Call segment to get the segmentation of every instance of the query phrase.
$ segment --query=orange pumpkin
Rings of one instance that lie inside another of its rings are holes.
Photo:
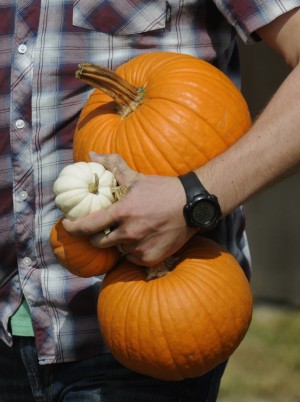
[[[251,124],[250,116],[246,102],[237,87],[219,70],[208,63],[192,56],[166,52],[158,52],[145,54],[132,59],[118,68],[115,73],[102,67],[86,64],[81,65],[76,76],[97,88],[91,95],[82,111],[74,137],[74,161],[89,161],[88,153],[92,150],[99,153],[119,153],[133,169],[145,174],[176,175],[183,174],[202,165],[228,148],[244,134]]]
[[[89,238],[85,237],[78,237],[72,236],[63,228],[61,217],[55,224],[52,229],[50,237],[50,242],[52,249],[61,265],[67,269],[72,273],[80,277],[88,277],[100,275],[105,273],[114,266],[119,259],[120,255],[116,247],[112,247],[107,249],[100,249],[93,247],[90,243]]]
[[[114,356],[125,366],[135,371],[164,380],[179,380],[204,374],[228,358],[238,346],[244,337],[250,324],[252,315],[252,298],[249,284],[243,272],[233,256],[223,250],[214,242],[205,238],[195,237],[176,255],[180,258],[174,269],[165,276],[148,281],[145,268],[136,266],[127,261],[122,261],[106,275],[98,302],[98,315],[101,329],[105,341]]]

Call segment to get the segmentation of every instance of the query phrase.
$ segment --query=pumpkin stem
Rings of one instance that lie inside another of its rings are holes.
[[[111,188],[111,191],[114,196],[115,201],[118,201],[122,199],[128,191],[128,188],[125,186],[116,186]]]
[[[89,63],[83,63],[78,65],[79,69],[75,72],[75,77],[85,82],[93,87],[101,90],[115,101],[119,107],[119,115],[124,118],[139,106],[143,99],[144,95],[144,87],[137,88],[128,82],[123,78],[111,70],[102,66],[96,65]]]
[[[94,172],[95,182],[90,183],[88,187],[89,192],[95,194],[98,192],[99,186],[99,176],[95,173]]]
[[[148,281],[156,278],[160,278],[170,273],[174,267],[179,258],[174,256],[170,256],[163,261],[151,267],[147,268],[147,274],[146,281]]]

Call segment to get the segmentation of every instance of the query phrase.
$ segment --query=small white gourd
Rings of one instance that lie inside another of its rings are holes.
[[[56,205],[63,213],[66,218],[73,220],[109,206],[116,201],[115,194],[117,183],[115,177],[111,172],[105,169],[103,165],[93,162],[77,162],[63,168],[58,177],[54,183],[53,189],[56,196],[55,201]]]

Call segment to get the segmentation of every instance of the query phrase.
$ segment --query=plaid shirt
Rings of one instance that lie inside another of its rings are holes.
[[[0,28],[1,82],[0,105],[0,295],[1,338],[9,345],[13,342],[8,327],[9,319],[19,305],[24,294],[30,306],[40,364],[70,361],[106,351],[100,336],[96,315],[96,304],[101,278],[81,279],[71,275],[58,264],[49,245],[50,230],[60,215],[54,204],[53,183],[61,169],[72,161],[72,137],[80,111],[92,89],[73,77],[79,63],[88,61],[114,68],[141,53],[160,50],[191,54],[209,61],[221,69],[237,83],[238,73],[234,27],[246,42],[254,41],[253,31],[300,4],[300,0],[238,0],[197,0],[118,1],[68,0],[3,0],[0,5],[1,21]],[[237,210],[221,222],[215,238],[235,255],[249,276],[249,257],[241,210]]]

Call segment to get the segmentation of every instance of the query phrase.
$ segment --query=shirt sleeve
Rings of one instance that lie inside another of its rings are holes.
[[[300,7],[300,0],[213,0],[221,13],[223,14],[230,24],[234,27],[238,34],[245,43],[249,44],[259,40],[259,38],[255,33],[256,30],[266,25],[274,20],[278,17],[295,8]]]

